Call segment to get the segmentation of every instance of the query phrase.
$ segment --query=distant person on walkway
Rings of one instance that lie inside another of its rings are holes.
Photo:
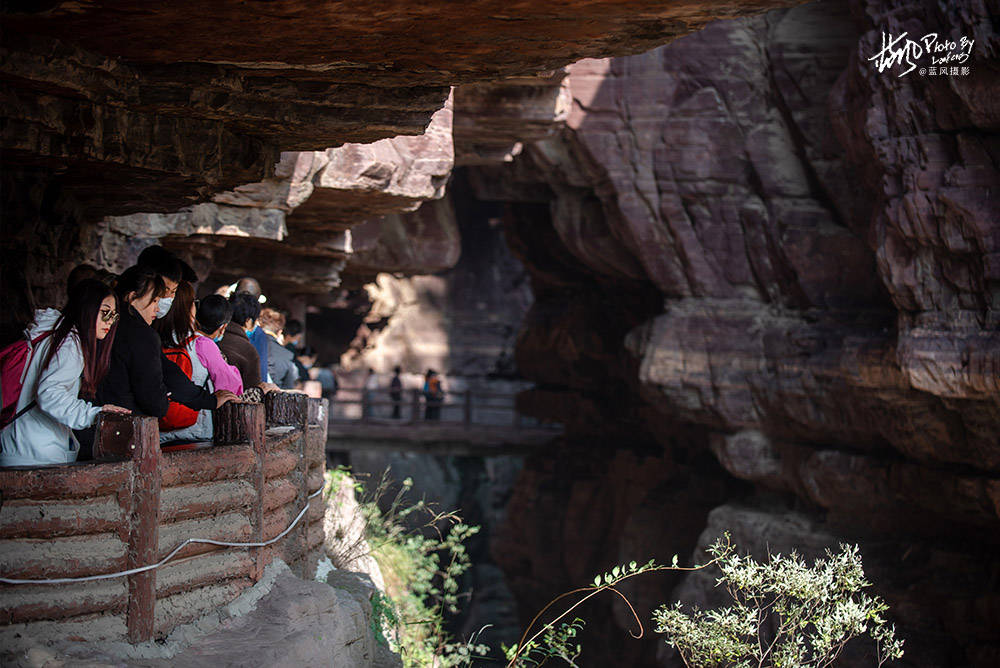
[[[393,368],[394,373],[390,385],[390,397],[393,403],[392,419],[401,419],[401,407],[403,396],[403,385],[400,377],[401,371],[401,367],[397,365]]]
[[[283,347],[282,340],[285,318],[281,313],[271,308],[266,308],[261,311],[258,321],[268,340],[268,373],[272,382],[280,388],[285,390],[294,389],[299,378],[294,353]]]
[[[367,377],[364,386],[363,417],[372,417],[373,413],[373,403],[376,399],[378,388],[378,379],[373,368],[369,368]]]
[[[92,403],[97,387],[107,372],[118,318],[118,299],[108,286],[94,279],[83,279],[75,284],[61,313],[53,309],[39,310],[26,333],[29,340],[35,342],[26,359],[24,379],[12,419],[0,433],[0,466],[29,466],[73,462],[79,457],[80,446],[72,431],[91,427],[101,411],[128,413],[127,409],[111,404],[102,406]]]
[[[269,349],[267,336],[255,320],[254,326],[247,333],[248,338],[257,351],[259,360],[261,381],[274,382],[268,377],[269,361],[268,357]],[[237,281],[234,294],[247,294],[251,296],[257,301],[259,311],[262,292],[260,284],[255,278],[245,277]]]
[[[445,394],[440,377],[436,371],[429,368],[425,375],[425,381],[423,389],[426,404],[425,411],[425,420],[440,420],[441,408]]]

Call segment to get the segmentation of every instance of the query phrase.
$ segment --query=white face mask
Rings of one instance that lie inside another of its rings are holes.
[[[173,301],[173,297],[169,297],[165,298],[161,298],[159,301],[156,317],[158,319],[165,317],[169,311],[171,307]]]

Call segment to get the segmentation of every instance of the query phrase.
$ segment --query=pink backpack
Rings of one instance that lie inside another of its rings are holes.
[[[24,381],[25,375],[33,353],[39,343],[46,337],[50,335],[52,331],[47,331],[32,340],[21,339],[0,350],[0,388],[2,392],[0,414],[0,429],[4,428],[32,408],[36,402],[32,402],[19,412],[15,413]]]

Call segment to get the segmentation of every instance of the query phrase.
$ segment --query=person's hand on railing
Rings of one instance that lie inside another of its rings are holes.
[[[233,402],[240,403],[240,398],[232,392],[227,390],[219,390],[214,393],[217,401],[217,409],[231,401]]]
[[[258,387],[266,394],[275,391],[281,391],[281,389],[275,384],[266,381],[259,383]]]
[[[101,407],[101,411],[103,412],[119,414],[131,414],[131,410],[126,408],[111,404],[107,404]]]

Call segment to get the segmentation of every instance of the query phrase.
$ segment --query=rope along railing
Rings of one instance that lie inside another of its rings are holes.
[[[111,573],[77,577],[41,579],[22,579],[8,578],[0,576],[0,583],[13,585],[30,584],[61,584],[76,583],[125,577],[158,569],[172,560],[182,550],[189,545],[196,544],[205,544],[228,548],[262,548],[276,543],[289,534],[306,514],[311,504],[311,500],[321,494],[324,489],[320,488],[309,496],[306,506],[301,509],[293,521],[278,535],[266,541],[256,542],[230,542],[204,538],[191,538],[187,539],[177,546],[165,557],[156,563],[123,571]]]
[[[63,619],[92,620],[123,616],[129,642],[142,642],[167,633],[178,623],[174,617],[155,614],[160,602],[199,589],[213,589],[190,614],[209,612],[212,596],[231,596],[261,579],[266,564],[277,557],[306,574],[323,549],[322,518],[314,500],[322,491],[327,426],[325,401],[291,393],[270,393],[262,404],[227,404],[214,413],[214,447],[161,449],[156,419],[142,416],[102,415],[98,422],[93,461],[23,470],[0,469],[3,504],[0,509],[0,587],[17,587],[18,595],[0,598],[0,635],[15,632],[10,625]],[[127,579],[127,587],[123,590],[80,591],[80,596],[55,604],[44,587],[18,587],[24,585],[64,585],[71,588],[114,579]],[[215,554],[231,549],[248,551],[247,557],[222,559]],[[216,573],[218,582],[204,582],[204,568]],[[167,565],[166,574],[158,585],[156,573]],[[160,550],[160,540],[173,545]]]

